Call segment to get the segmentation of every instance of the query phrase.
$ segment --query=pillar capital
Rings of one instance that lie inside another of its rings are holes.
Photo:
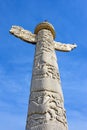
[[[36,35],[40,30],[45,29],[50,30],[52,34],[54,39],[55,39],[55,30],[53,26],[53,25],[48,22],[41,22],[43,23],[38,24],[35,29],[34,32]]]

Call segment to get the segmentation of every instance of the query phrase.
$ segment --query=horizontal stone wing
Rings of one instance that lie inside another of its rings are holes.
[[[66,52],[68,52],[72,50],[78,46],[75,44],[66,44],[59,42],[55,42],[54,40],[54,46],[55,50]]]
[[[36,43],[36,34],[33,34],[29,31],[23,29],[22,27],[18,26],[12,26],[12,29],[11,27],[10,33],[19,38],[27,42],[34,44]]]

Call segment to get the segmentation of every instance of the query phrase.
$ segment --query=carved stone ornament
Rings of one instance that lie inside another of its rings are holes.
[[[77,47],[77,45],[75,44],[66,44],[54,41],[55,35],[55,31],[53,27],[50,23],[46,22],[43,22],[38,25],[37,25],[33,34],[29,31],[25,30],[21,27],[17,26],[12,26],[10,33],[19,38],[27,42],[27,43],[31,43],[35,45],[35,53],[33,69],[31,84],[30,90],[30,94],[28,110],[26,128],[26,130],[68,130],[68,127],[66,117],[66,112],[64,108],[64,104],[63,93],[62,93],[60,77],[59,71],[57,63],[57,59],[56,57],[55,50],[66,52],[70,51]]]

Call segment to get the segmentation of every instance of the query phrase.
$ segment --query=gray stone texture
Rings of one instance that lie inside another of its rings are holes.
[[[53,129],[63,130],[67,130],[67,124],[64,107],[63,102],[63,96],[61,88],[60,77],[57,64],[57,60],[54,47],[53,44],[53,36],[50,30],[44,29],[43,29],[39,31],[37,35],[37,41],[35,53],[33,71],[31,84],[31,88],[28,112],[27,121],[26,130],[46,130],[50,129],[55,130]]]
[[[35,52],[33,69],[32,76],[30,91],[30,95],[29,102],[27,118],[26,129],[27,130],[68,130],[68,127],[66,119],[66,113],[64,107],[64,102],[62,90],[61,85],[59,70],[58,68],[56,54],[55,55],[55,50],[64,51],[70,51],[76,47],[76,45],[74,44],[63,44],[59,42],[55,42],[54,40],[55,36],[55,32],[53,27],[51,24],[47,22],[43,22],[38,25],[37,26],[35,29],[35,34],[33,34],[30,32],[22,28],[17,26],[13,26],[10,31],[10,33],[11,33],[17,37],[27,42],[31,42],[31,43],[36,45],[35,48]]]

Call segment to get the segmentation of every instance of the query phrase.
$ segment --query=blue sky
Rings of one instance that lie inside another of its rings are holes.
[[[21,26],[26,29],[31,31],[33,33],[36,25],[42,21],[47,20],[52,23],[56,31],[56,41],[67,43],[75,43],[79,46],[71,52],[67,53],[60,52],[56,51],[61,78],[63,91],[65,100],[65,106],[67,114],[67,118],[69,127],[69,130],[87,130],[87,0],[43,0],[45,1],[37,0],[0,0],[0,130],[25,130],[26,119],[28,104],[30,85],[32,69],[34,54],[35,47],[20,40],[16,38],[9,34],[9,31],[12,25],[16,25]]]

